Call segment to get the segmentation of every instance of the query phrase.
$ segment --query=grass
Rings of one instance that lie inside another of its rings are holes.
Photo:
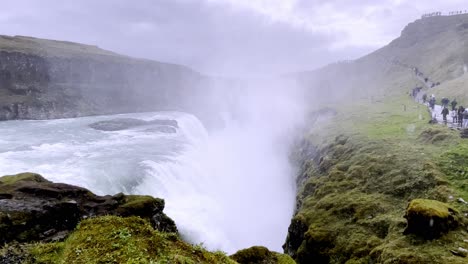
[[[458,103],[457,107],[459,106],[463,106],[466,108],[468,105],[468,88],[466,84],[468,81],[468,75],[465,74],[460,77],[441,84],[441,85],[437,87],[431,92],[435,94],[436,98],[441,98],[446,97],[451,100],[456,99]]]
[[[455,201],[458,197],[468,200],[467,162],[468,158],[468,142],[461,139],[457,133],[445,127],[428,124],[430,117],[425,107],[416,104],[406,97],[393,97],[379,102],[360,102],[350,106],[334,106],[338,113],[333,119],[310,131],[309,141],[319,149],[317,157],[313,162],[306,162],[302,173],[306,176],[307,180],[298,193],[299,209],[295,219],[307,226],[302,242],[293,255],[299,263],[351,263],[458,263],[466,263],[466,259],[452,255],[449,250],[468,246],[463,244],[466,234],[462,229],[450,232],[435,241],[428,241],[413,235],[402,235],[407,223],[403,217],[409,201],[416,199],[429,199],[446,203],[462,212],[466,212],[468,207]]]
[[[114,216],[105,216],[82,221],[75,231],[63,242],[34,245],[31,251],[34,263],[42,263],[46,264],[61,263],[149,263],[157,264],[164,263],[184,264],[213,263],[236,263],[221,252],[209,252],[201,246],[193,246],[184,242],[174,233],[163,233],[156,231],[143,219],[136,217],[123,218]]]
[[[65,41],[61,41],[42,39],[30,37],[18,36],[10,37],[12,36],[4,36],[0,35],[0,50],[3,50],[13,52],[19,52],[40,55],[52,54],[56,56],[85,55],[102,55],[125,58],[124,57],[115,53],[101,49],[96,46],[82,44]]]

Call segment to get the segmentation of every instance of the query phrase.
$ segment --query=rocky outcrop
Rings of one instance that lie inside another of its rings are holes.
[[[0,120],[23,119],[44,119],[115,113],[168,110],[174,110],[191,111],[202,88],[202,84],[208,79],[188,68],[182,66],[126,57],[91,46],[74,43],[39,39],[24,37],[14,37],[0,36]]]
[[[155,229],[165,232],[178,232],[175,223],[163,213],[164,205],[164,200],[151,197],[119,194],[112,196],[97,196],[86,189],[66,184],[50,182],[37,174],[26,173],[10,176],[0,177],[0,234],[0,244],[16,241],[20,242],[61,240],[83,219],[96,216],[110,215],[123,216],[138,216],[149,221]]]
[[[123,130],[131,128],[147,126],[152,126],[149,128],[145,131],[152,132],[158,132],[175,133],[179,123],[175,120],[153,120],[147,121],[139,119],[129,118],[115,118],[117,119],[106,120],[93,123],[88,126],[94,129],[104,131],[116,131]]]

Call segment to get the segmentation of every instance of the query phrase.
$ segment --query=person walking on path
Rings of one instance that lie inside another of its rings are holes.
[[[448,98],[442,98],[441,103],[443,107],[447,107],[449,103],[450,102]]]
[[[458,123],[461,128],[463,124],[463,114],[465,110],[466,109],[462,106],[461,105],[458,109]]]
[[[463,120],[464,118],[463,124],[463,128],[467,128],[468,126],[468,110],[465,110],[463,113]]]
[[[423,104],[425,104],[427,100],[427,94],[423,94],[422,96]]]
[[[455,99],[451,102],[452,110],[453,111],[456,109],[457,103],[456,99]]]
[[[452,121],[454,125],[458,123],[458,112],[457,114],[458,109],[456,107],[455,109],[451,111],[451,114],[453,121]]]
[[[429,100],[429,105],[432,110],[434,110],[435,105],[435,101],[436,101],[435,97],[431,97],[430,102]]]
[[[447,123],[447,116],[449,113],[449,111],[447,107],[444,107],[441,113],[443,116],[443,120],[446,125]]]

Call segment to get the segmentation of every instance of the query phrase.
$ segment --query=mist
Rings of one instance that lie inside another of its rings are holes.
[[[204,96],[217,103],[199,105],[195,112],[210,112],[213,116],[220,115],[218,121],[222,123],[209,130],[183,129],[193,141],[193,145],[183,159],[169,166],[171,176],[179,180],[163,184],[170,191],[161,193],[166,200],[167,214],[174,218],[183,236],[192,243],[201,243],[208,248],[214,250],[220,249],[232,254],[239,249],[257,245],[264,245],[279,252],[285,239],[295,203],[295,182],[296,170],[289,159],[292,143],[300,134],[303,121],[305,107],[301,90],[296,87],[294,82],[280,78],[271,80],[259,79],[243,80],[230,87],[212,87],[212,95]],[[160,194],[157,189],[163,174],[168,174],[160,165],[154,177],[148,177],[135,189],[138,194]],[[221,109],[205,109],[213,105],[226,106]],[[147,164],[151,166],[158,166],[157,164]]]
[[[99,194],[114,194],[120,192],[155,196],[166,200],[166,214],[174,219],[183,237],[193,243],[201,243],[209,249],[233,253],[240,249],[262,244],[275,251],[281,251],[295,207],[297,169],[290,157],[294,142],[304,136],[306,115],[322,99],[324,82],[347,83],[344,76],[329,76],[301,82],[298,74],[284,74],[312,68],[345,56],[342,50],[332,49],[341,35],[298,25],[296,12],[283,19],[274,12],[268,16],[249,6],[237,6],[231,2],[161,1],[158,6],[146,1],[130,7],[123,1],[116,1],[113,9],[108,13],[109,2],[64,4],[52,1],[58,10],[50,16],[60,21],[84,21],[79,29],[90,34],[83,34],[60,25],[54,26],[55,32],[44,30],[50,22],[44,17],[31,16],[28,22],[38,33],[32,35],[29,28],[15,27],[11,33],[83,42],[139,58],[135,59],[102,50],[97,47],[28,38],[3,37],[3,41],[17,50],[23,42],[29,50],[31,42],[39,48],[32,60],[22,53],[13,56],[6,68],[8,72],[24,71],[23,61],[32,61],[25,70],[34,74],[12,77],[7,83],[11,89],[18,83],[26,87],[31,83],[38,83],[36,105],[42,106],[41,97],[50,100],[51,109],[39,116],[32,115],[44,108],[27,110],[17,119],[32,119],[95,116],[51,122],[27,123],[23,138],[25,145],[6,144],[7,148],[18,148],[18,152],[3,151],[0,160],[8,161],[11,166],[0,166],[3,174],[27,171],[37,172],[54,181],[74,184],[88,188]],[[170,119],[177,121],[179,127],[174,135],[152,134],[146,130],[132,129],[110,133],[91,131],[89,123],[123,117],[119,115],[145,120]],[[354,47],[346,52],[346,56],[354,57],[366,51],[369,47]],[[62,125],[67,133],[47,133]],[[327,91],[327,98],[340,93],[340,87],[335,87],[335,92]],[[53,154],[53,163],[41,157]],[[31,131],[37,131],[38,137],[30,139]],[[18,17],[8,17],[8,21],[17,21]],[[85,14],[91,15],[89,19],[83,19]]]

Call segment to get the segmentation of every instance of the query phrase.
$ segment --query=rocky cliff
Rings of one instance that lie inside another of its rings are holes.
[[[198,73],[188,68],[182,66],[128,57],[120,55],[91,46],[68,42],[48,40],[17,36],[16,37],[0,36],[0,120],[23,119],[43,119],[114,113],[164,110],[182,110],[189,111],[193,110],[194,102],[203,97],[202,85],[207,79]]]

